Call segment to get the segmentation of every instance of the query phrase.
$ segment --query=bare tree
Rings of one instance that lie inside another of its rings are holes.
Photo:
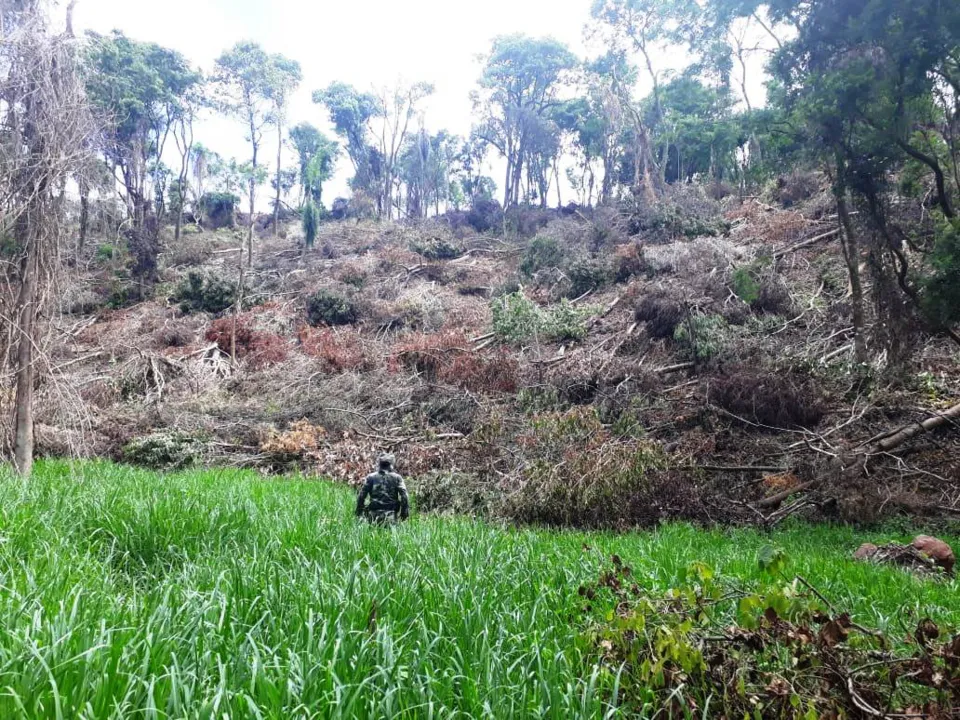
[[[74,3],[69,3],[66,32],[52,35],[45,4],[38,0],[0,0],[0,19],[4,33],[0,42],[0,91],[4,140],[0,154],[0,199],[4,225],[12,231],[21,255],[12,279],[19,285],[12,317],[16,350],[14,357],[15,399],[13,426],[13,451],[15,468],[24,477],[32,471],[34,444],[34,395],[40,351],[39,326],[63,241],[63,204],[57,199],[69,176],[78,172],[84,165],[90,134],[86,96],[76,68],[76,51],[70,19]]]

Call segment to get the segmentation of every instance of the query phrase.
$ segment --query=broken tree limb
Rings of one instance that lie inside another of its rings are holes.
[[[668,374],[687,369],[692,369],[696,365],[692,362],[685,362],[677,364],[653,369],[651,372],[658,374]]]
[[[952,407],[944,411],[919,422],[908,424],[874,441],[872,445],[868,443],[860,446],[856,449],[857,454],[868,454],[880,452],[888,452],[903,444],[917,435],[933,430],[960,418],[960,402]]]
[[[753,507],[757,509],[772,508],[777,507],[786,499],[797,493],[810,488],[817,484],[820,480],[812,480],[793,487],[771,496],[762,499],[753,504]]]
[[[819,242],[833,237],[839,234],[841,228],[837,227],[827,232],[816,236],[774,253],[772,258],[777,259],[800,249],[806,248]]]

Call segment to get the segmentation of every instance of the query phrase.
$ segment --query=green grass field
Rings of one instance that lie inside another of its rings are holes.
[[[354,522],[350,491],[316,480],[266,480],[245,472],[196,472],[166,476],[105,464],[43,463],[27,484],[4,474],[0,480],[0,718],[424,718],[617,717],[592,661],[577,653],[579,583],[595,579],[611,552],[622,556],[643,586],[663,590],[682,579],[690,562],[704,560],[721,573],[750,582],[758,577],[757,551],[773,541],[792,557],[791,571],[799,572],[857,620],[901,636],[900,615],[928,615],[955,628],[960,624],[958,582],[922,581],[900,571],[854,563],[847,558],[864,536],[850,529],[796,526],[769,536],[750,531],[707,532],[682,525],[622,536],[505,529],[465,520],[417,517],[399,529],[378,529]]]

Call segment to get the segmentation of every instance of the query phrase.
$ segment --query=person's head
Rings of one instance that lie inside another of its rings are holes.
[[[379,456],[378,461],[378,467],[380,471],[391,471],[395,464],[395,459],[393,455],[388,453],[384,453]]]

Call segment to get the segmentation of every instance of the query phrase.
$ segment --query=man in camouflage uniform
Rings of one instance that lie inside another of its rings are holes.
[[[378,458],[378,471],[367,476],[364,481],[357,500],[356,515],[364,517],[369,521],[381,524],[395,523],[397,519],[406,520],[409,515],[409,501],[403,478],[393,470],[395,462],[393,455],[385,454]],[[369,504],[365,501],[369,498]]]

